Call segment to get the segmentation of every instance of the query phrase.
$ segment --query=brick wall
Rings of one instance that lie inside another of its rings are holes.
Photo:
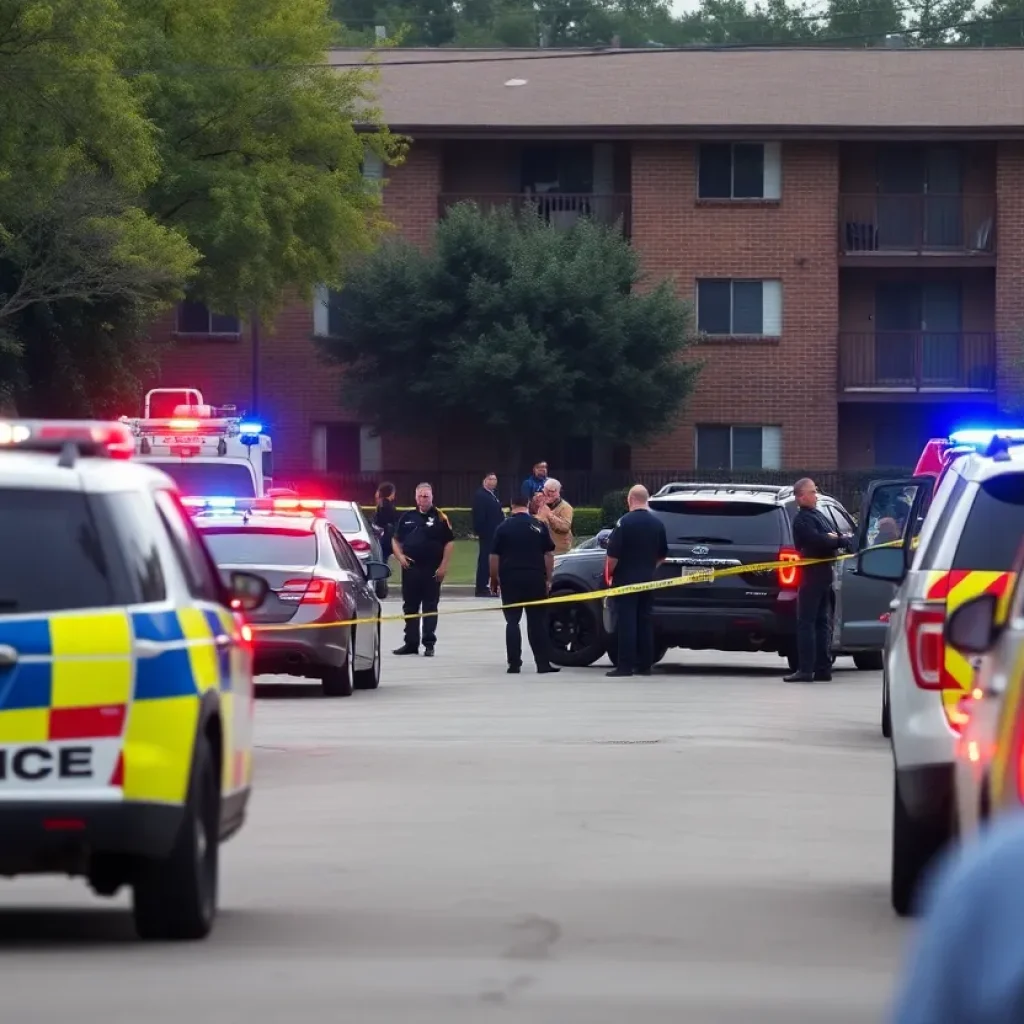
[[[636,143],[633,148],[633,240],[652,279],[672,278],[681,294],[692,299],[697,277],[765,278],[782,280],[783,327],[781,339],[722,341],[697,346],[693,354],[706,362],[695,393],[676,427],[652,445],[634,452],[635,468],[690,468],[694,462],[694,428],[696,424],[779,425],[783,433],[784,467],[833,466],[836,459],[836,337],[838,322],[836,221],[838,188],[838,148],[832,144],[792,143],[782,147],[782,196],[780,202],[699,202],[696,198],[696,147],[680,143]]]
[[[998,259],[995,290],[998,372],[1000,405],[1018,407],[1024,403],[1024,375],[1021,364],[1024,357],[1024,144],[1017,142],[999,143],[996,178],[997,220],[996,246]]]

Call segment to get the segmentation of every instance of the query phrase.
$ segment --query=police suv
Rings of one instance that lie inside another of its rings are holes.
[[[239,614],[262,603],[268,589],[262,577],[236,572],[227,590],[166,474],[131,461],[136,441],[127,425],[62,421],[0,421],[0,773],[0,875],[57,874],[84,876],[97,894],[112,896],[123,886],[133,887],[135,930],[147,939],[199,939],[209,934],[216,912],[219,843],[241,828],[249,795],[252,769],[253,686],[249,629]]]
[[[883,661],[883,728],[891,734],[894,774],[891,896],[894,909],[902,916],[913,912],[919,881],[934,856],[957,834],[959,827],[954,796],[955,763],[966,718],[963,709],[981,665],[946,641],[945,624],[961,605],[981,595],[990,595],[1002,609],[1012,590],[1014,560],[1024,532],[1024,447],[995,436],[985,453],[965,452],[950,464],[935,492],[931,478],[874,483],[866,501],[870,507],[884,500],[884,489],[910,490],[914,496],[903,546],[866,549],[858,556],[858,571],[867,577],[901,584],[893,602]]]

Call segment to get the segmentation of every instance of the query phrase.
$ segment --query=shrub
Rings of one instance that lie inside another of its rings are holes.
[[[621,517],[627,510],[627,496],[630,488],[621,488],[609,492],[603,497],[600,510],[600,524],[602,528],[613,528]]]

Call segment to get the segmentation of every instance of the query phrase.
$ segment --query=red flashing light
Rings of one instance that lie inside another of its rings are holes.
[[[281,498],[274,498],[271,502],[271,506],[274,510],[283,511],[317,511],[326,509],[326,501],[317,499]]]
[[[299,579],[286,581],[278,592],[278,597],[283,601],[304,604],[327,605],[335,603],[337,595],[337,581],[320,577],[314,577],[308,580]]]
[[[780,589],[789,590],[798,588],[800,580],[800,568],[797,564],[777,567],[777,578]],[[791,548],[781,548],[778,554],[778,561],[786,563],[799,562],[800,558],[799,552]]]
[[[48,818],[43,820],[43,827],[45,831],[54,832],[85,831],[86,823],[83,819],[71,818]]]
[[[247,624],[243,624],[240,628],[240,633],[243,643],[250,644],[253,642],[253,629]]]
[[[135,450],[134,436],[128,426],[116,423],[96,423],[85,421],[39,421],[41,422],[0,423],[0,445],[12,445],[26,450],[41,449],[51,450],[65,444],[76,444],[88,449],[102,448],[111,458],[126,459],[131,457]]]
[[[372,549],[371,544],[367,541],[360,538],[350,539],[349,543],[353,550],[358,553],[369,553]]]
[[[945,647],[943,632],[945,620],[945,602],[928,601],[924,602],[912,602],[907,608],[906,629],[912,671],[916,685],[923,690],[941,690]]]

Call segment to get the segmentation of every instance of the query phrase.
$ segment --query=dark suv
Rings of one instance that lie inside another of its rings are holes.
[[[670,555],[659,571],[659,578],[678,577],[685,571],[703,568],[719,569],[798,559],[792,536],[792,522],[797,510],[792,487],[734,484],[668,484],[650,499],[650,509],[666,525]],[[753,569],[706,583],[695,583],[655,590],[654,617],[657,661],[672,647],[719,651],[776,652],[795,666],[795,611],[800,569],[795,567],[764,570]],[[614,662],[614,602],[591,601],[553,606],[551,614],[551,634],[555,650],[552,661],[565,666],[591,665],[607,652]],[[603,532],[597,548],[574,551],[556,558],[552,594],[593,591],[605,588],[604,567],[608,531]],[[836,499],[821,494],[818,507],[835,525],[837,532],[852,532],[854,521]],[[878,654],[858,652],[854,655],[859,667],[874,669]],[[838,646],[838,625],[832,653],[850,653]]]

